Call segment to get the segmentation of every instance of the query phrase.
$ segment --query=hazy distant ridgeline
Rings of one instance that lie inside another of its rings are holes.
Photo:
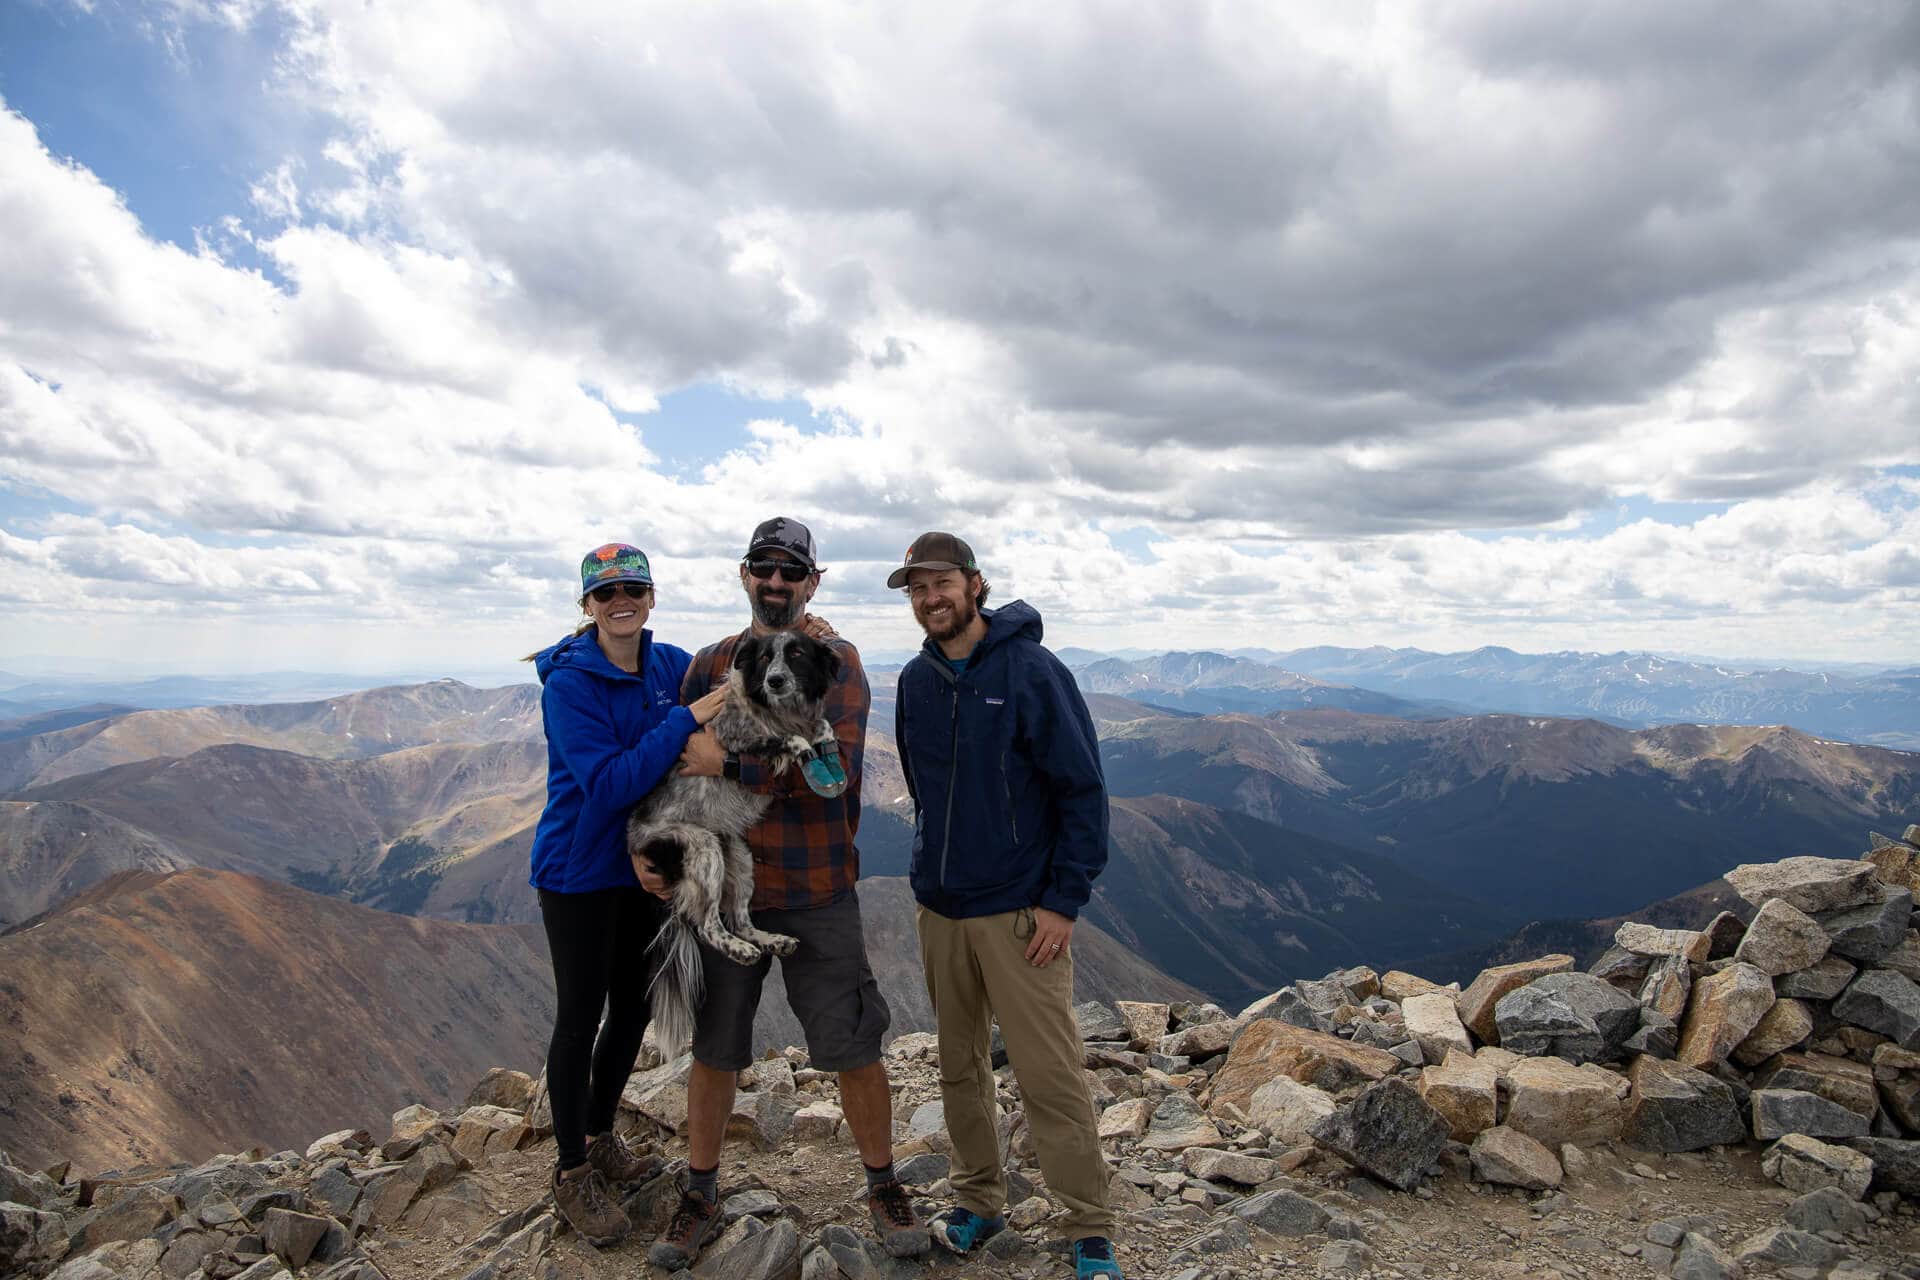
[[[1636,728],[1665,723],[1788,725],[1813,735],[1920,751],[1920,668],[1807,671],[1740,663],[1679,660],[1636,652],[1523,654],[1496,645],[1456,654],[1376,647],[1358,649],[1322,646],[1280,653],[1247,651],[1241,655],[1321,679],[1343,681],[1409,699],[1431,699],[1484,711],[1598,717]]]
[[[291,671],[232,676],[166,675],[152,677],[49,675],[34,677],[0,671],[0,716],[24,716],[47,710],[94,704],[119,704],[125,709],[165,709],[222,705],[314,702],[366,691],[377,686],[411,686],[438,682],[427,673],[404,675],[393,673],[377,676]],[[499,677],[475,681],[486,687],[520,683],[525,674],[511,674],[514,664],[502,662]]]
[[[1459,714],[1467,708],[1425,700],[1417,700],[1312,678],[1280,667],[1209,652],[1178,652],[1132,661],[1110,657],[1073,668],[1079,684],[1088,693],[1111,694],[1166,707],[1202,713],[1252,712],[1319,707],[1409,717]]]
[[[469,743],[542,738],[538,686],[528,684],[481,691],[451,680],[382,688],[310,702],[210,706],[128,712],[50,732],[8,738],[0,735],[0,791],[14,791],[122,764],[162,757],[181,757],[211,745],[240,743],[328,759],[362,758],[429,743]]]

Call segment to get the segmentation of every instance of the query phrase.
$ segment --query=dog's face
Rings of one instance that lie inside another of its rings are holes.
[[[732,667],[739,673],[746,693],[753,702],[779,711],[796,710],[817,706],[825,697],[840,669],[839,657],[831,647],[800,632],[779,632],[765,636],[751,636],[736,648]]]

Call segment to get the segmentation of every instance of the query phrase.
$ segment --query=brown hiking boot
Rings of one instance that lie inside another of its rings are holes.
[[[889,1254],[896,1257],[917,1257],[930,1251],[933,1241],[926,1226],[918,1219],[906,1189],[898,1180],[880,1183],[869,1191],[868,1201],[870,1216],[877,1236]]]
[[[655,1154],[637,1152],[618,1134],[609,1132],[590,1139],[586,1151],[587,1162],[599,1171],[609,1183],[616,1186],[637,1183],[653,1176],[665,1168],[665,1161]]]
[[[556,1169],[553,1179],[553,1193],[556,1205],[563,1217],[581,1237],[596,1247],[603,1248],[618,1242],[631,1232],[631,1223],[624,1211],[612,1200],[605,1177],[589,1162],[565,1174]]]
[[[695,1191],[684,1191],[669,1224],[649,1250],[648,1258],[651,1263],[668,1271],[691,1267],[705,1241],[720,1225],[720,1217],[717,1204],[708,1201]]]

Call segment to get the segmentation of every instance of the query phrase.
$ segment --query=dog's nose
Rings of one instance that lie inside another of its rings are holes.
[[[769,689],[776,692],[784,690],[788,683],[788,677],[780,674],[768,674],[765,683]]]

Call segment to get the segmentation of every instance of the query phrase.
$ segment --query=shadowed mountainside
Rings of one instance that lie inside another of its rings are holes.
[[[1830,742],[1780,727],[1676,726],[1630,731],[1591,721],[1492,715],[1418,722],[1329,710],[1194,719],[1152,718],[1107,725],[1102,747],[1110,786],[1117,797],[1173,793],[1352,847],[1382,851],[1404,868],[1504,911],[1512,927],[1533,918],[1609,915],[1678,893],[1741,861],[1764,861],[1857,841],[1861,830],[1890,825],[1920,800],[1920,755]]]
[[[1497,912],[1399,868],[1382,856],[1364,854],[1234,812],[1170,796],[1114,800],[1111,809],[1111,860],[1085,916],[1135,948],[1147,960],[1201,987],[1227,1007],[1237,1007],[1289,981],[1340,967],[1362,954],[1389,968],[1484,937],[1497,928]]]
[[[1589,919],[1555,919],[1535,921],[1492,943],[1429,957],[1422,972],[1436,974],[1441,982],[1457,978],[1464,982],[1484,968],[1517,962],[1544,954],[1564,953],[1573,956],[1578,968],[1589,968],[1613,945],[1618,928],[1629,920],[1667,929],[1699,930],[1724,911],[1750,923],[1756,909],[1739,896],[1724,879],[1717,879],[1621,915]]]

